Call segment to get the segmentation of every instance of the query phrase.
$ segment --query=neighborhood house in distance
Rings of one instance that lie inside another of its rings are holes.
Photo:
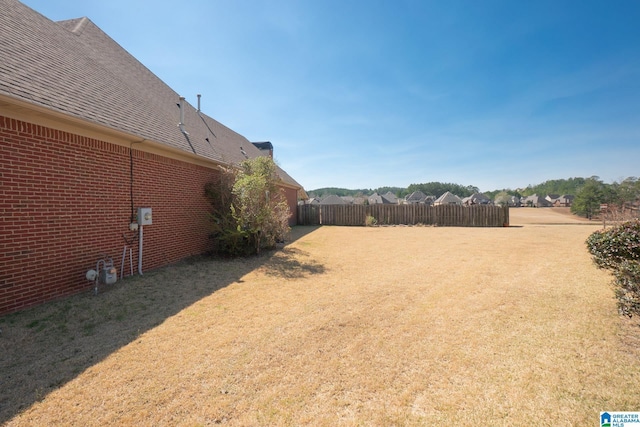
[[[387,204],[391,205],[400,204],[421,204],[430,206],[449,205],[471,206],[476,205],[491,205],[506,204],[511,207],[570,207],[575,196],[550,194],[545,196],[533,195],[520,198],[512,195],[505,201],[495,201],[480,193],[475,193],[470,196],[462,198],[448,191],[438,197],[431,195],[427,195],[420,191],[416,191],[403,198],[399,198],[390,191],[381,195],[376,192],[370,196],[347,196],[329,195],[321,198],[313,197],[298,203],[314,205],[352,205],[357,204],[364,205]]]

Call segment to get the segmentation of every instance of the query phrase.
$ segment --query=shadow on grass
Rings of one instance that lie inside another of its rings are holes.
[[[294,226],[289,234],[288,239],[288,243],[292,243],[309,234],[319,229],[322,226]]]
[[[302,250],[295,248],[286,247],[272,256],[269,263],[265,263],[260,269],[268,276],[290,279],[302,278],[310,275],[321,274],[325,272],[324,266],[310,258],[308,253]]]
[[[283,250],[266,252],[260,256],[243,259],[223,260],[204,257],[194,257],[176,264],[150,271],[141,276],[131,276],[103,289],[97,296],[91,291],[12,314],[0,317],[0,425],[5,423],[75,377],[148,331],[197,301],[235,282],[241,282],[241,278],[253,270],[260,269],[269,275],[290,278],[322,273],[325,267],[307,258],[308,254],[286,246]],[[293,227],[289,241],[295,241],[316,230],[319,227]]]

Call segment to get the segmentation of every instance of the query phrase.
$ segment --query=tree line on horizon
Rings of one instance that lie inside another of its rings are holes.
[[[350,189],[335,187],[326,187],[308,191],[309,197],[325,197],[329,195],[348,196],[369,196],[375,193],[384,194],[390,191],[400,198],[404,197],[418,190],[428,195],[438,197],[448,191],[461,197],[467,197],[475,193],[480,192],[478,187],[471,185],[462,185],[454,183],[428,182],[429,183],[412,184],[407,187],[399,187],[385,186],[373,189]],[[524,197],[536,194],[542,195],[553,194],[564,195],[568,194],[575,195],[588,180],[602,182],[599,177],[593,176],[588,178],[578,177],[573,177],[566,179],[558,179],[548,180],[536,185],[529,185],[525,188],[516,189],[506,188],[483,192],[487,197],[494,198],[497,194],[502,192],[519,197]],[[610,184],[603,183],[603,185],[615,187],[626,186],[639,180],[635,177],[629,177],[621,181]]]
[[[465,186],[453,183],[429,182],[430,183],[412,184],[405,188],[401,187],[381,187],[374,189],[354,189],[354,190],[342,188],[330,187],[313,190],[306,192],[311,197],[325,197],[330,195],[358,197],[363,196],[367,197],[376,193],[382,195],[390,191],[399,198],[403,198],[416,191],[421,191],[426,195],[432,195],[438,197],[448,191],[461,197],[467,197],[479,191],[478,187],[472,186]]]

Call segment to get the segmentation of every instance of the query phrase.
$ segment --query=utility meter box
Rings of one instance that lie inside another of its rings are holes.
[[[138,224],[144,226],[148,225],[152,225],[152,208],[138,208],[138,216],[137,220]]]
[[[117,271],[115,267],[111,266],[108,266],[100,270],[100,281],[105,284],[108,285],[112,285],[116,283],[117,279]]]

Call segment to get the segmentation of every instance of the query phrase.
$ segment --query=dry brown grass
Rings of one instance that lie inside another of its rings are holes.
[[[195,260],[124,281],[97,297],[85,295],[0,319],[0,373],[0,419],[14,425],[368,425],[596,425],[600,410],[640,410],[640,355],[638,322],[618,317],[609,276],[593,267],[583,241],[599,226],[547,209],[512,209],[510,228],[483,229],[420,227],[345,228],[340,227],[300,228],[293,231],[299,238],[278,253],[245,261]]]

